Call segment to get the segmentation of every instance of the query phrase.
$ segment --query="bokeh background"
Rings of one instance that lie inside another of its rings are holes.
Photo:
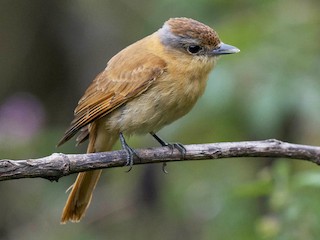
[[[15,159],[38,158],[55,152],[74,153],[84,153],[85,146],[76,148],[74,140],[56,150],[55,146],[72,119],[74,107],[91,81],[105,66],[109,58],[131,43],[157,30],[169,17],[186,16],[199,20],[214,28],[224,42],[234,45],[242,50],[239,54],[222,57],[210,78],[206,92],[190,114],[158,133],[169,142],[202,143],[226,141],[257,140],[271,138],[318,146],[320,142],[320,13],[320,2],[316,0],[273,0],[267,1],[245,0],[234,1],[226,0],[176,0],[137,0],[49,1],[33,0],[29,1],[1,0],[0,5],[0,159]],[[75,179],[75,175],[62,178],[57,183],[41,179],[26,179],[0,182],[0,239],[234,239],[320,239],[320,168],[308,162],[283,159],[223,159],[215,161],[185,162],[168,164],[169,175],[161,173],[161,165],[135,166],[129,174],[125,172],[126,168],[110,169],[105,171],[96,189],[93,200],[84,220],[77,224],[59,225],[61,211],[67,198],[65,191]],[[133,148],[159,146],[150,136],[132,137],[129,142]]]

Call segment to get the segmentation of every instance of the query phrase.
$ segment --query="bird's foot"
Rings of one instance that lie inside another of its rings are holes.
[[[183,144],[179,143],[164,143],[166,144],[162,146],[166,146],[169,147],[172,151],[172,153],[174,149],[177,149],[181,154],[181,158],[184,159],[186,153],[186,149]]]
[[[173,153],[174,148],[175,149],[177,149],[181,154],[181,159],[184,159],[186,153],[186,149],[183,144],[179,143],[168,143],[161,138],[153,132],[150,132],[151,135],[163,146],[169,147]],[[168,173],[166,169],[166,162],[164,162],[162,166],[162,170],[164,173]]]
[[[126,151],[127,153],[127,160],[125,166],[129,166],[129,169],[126,171],[129,172],[132,170],[133,162],[133,158],[135,154],[138,157],[135,151],[127,144],[125,139],[122,133],[120,133],[120,140],[122,147],[122,149]]]

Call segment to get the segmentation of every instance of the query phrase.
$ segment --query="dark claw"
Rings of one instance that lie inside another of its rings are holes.
[[[175,149],[177,149],[181,154],[181,158],[184,159],[186,154],[186,149],[183,144],[179,143],[168,143],[162,139],[157,135],[153,132],[150,132],[151,135],[163,146],[169,147],[173,153],[174,148]],[[165,161],[162,166],[162,170],[164,173],[168,173],[168,171],[166,169],[167,164]]]
[[[153,132],[150,132],[150,133],[162,146],[166,146],[170,148],[173,152],[174,149],[177,149],[181,154],[182,160],[185,156],[186,152],[185,146],[184,148],[183,144],[179,143],[168,143],[162,139],[157,135]]]
[[[133,155],[136,155],[137,156],[136,152],[127,144],[124,137],[122,133],[120,133],[120,140],[123,150],[125,150],[127,153],[127,160],[125,166],[129,166],[129,169],[126,171],[129,172],[132,170],[133,162]]]
[[[162,167],[162,171],[166,174],[168,174],[168,171],[166,169],[167,163],[165,162],[163,162]]]
[[[184,158],[186,154],[186,149],[183,144],[179,143],[167,143],[167,145],[164,145],[168,147],[173,151],[175,149],[177,149],[181,154],[182,159],[184,159]]]

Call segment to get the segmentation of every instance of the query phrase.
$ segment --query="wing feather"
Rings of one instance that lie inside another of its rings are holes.
[[[88,88],[83,96],[79,101],[74,113],[74,118],[69,128],[65,133],[62,139],[59,141],[58,146],[64,143],[74,136],[83,127],[86,132],[87,125],[100,118],[105,116],[127,102],[145,92],[166,70],[166,64],[162,59],[152,54],[141,56],[141,59],[134,58],[130,63],[127,59],[121,59],[117,54],[114,58],[110,60],[106,69],[96,77]],[[82,141],[87,138],[85,133],[81,133],[80,141]],[[143,61],[143,59],[148,59],[148,61]]]

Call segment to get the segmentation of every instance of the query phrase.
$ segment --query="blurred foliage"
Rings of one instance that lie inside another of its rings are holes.
[[[320,67],[320,2],[315,0],[228,1],[216,0],[182,1],[127,0],[61,1],[4,1],[0,1],[0,70],[1,74],[0,103],[0,158],[21,159],[41,157],[59,151],[67,153],[85,151],[85,145],[75,149],[73,141],[56,150],[55,145],[72,119],[73,109],[87,86],[111,57],[124,47],[156,30],[170,17],[184,16],[194,18],[215,28],[224,42],[234,45],[242,50],[239,54],[222,57],[212,74],[205,94],[190,114],[161,131],[160,135],[171,142],[197,143],[275,138],[299,143],[319,145],[320,137],[319,125],[320,121]],[[224,159],[224,160],[176,163],[168,166],[169,174],[162,174],[160,165],[136,166],[129,174],[123,169],[111,169],[105,171],[97,188],[90,208],[84,220],[77,224],[59,225],[59,217],[67,196],[64,192],[73,181],[75,176],[62,178],[57,184],[39,179],[29,179],[1,182],[0,214],[0,239],[223,239],[318,239],[320,235],[319,225],[320,219],[320,173],[317,167],[306,162],[281,159]],[[148,136],[144,137],[134,136],[128,142],[134,147],[145,147],[158,145]]]

